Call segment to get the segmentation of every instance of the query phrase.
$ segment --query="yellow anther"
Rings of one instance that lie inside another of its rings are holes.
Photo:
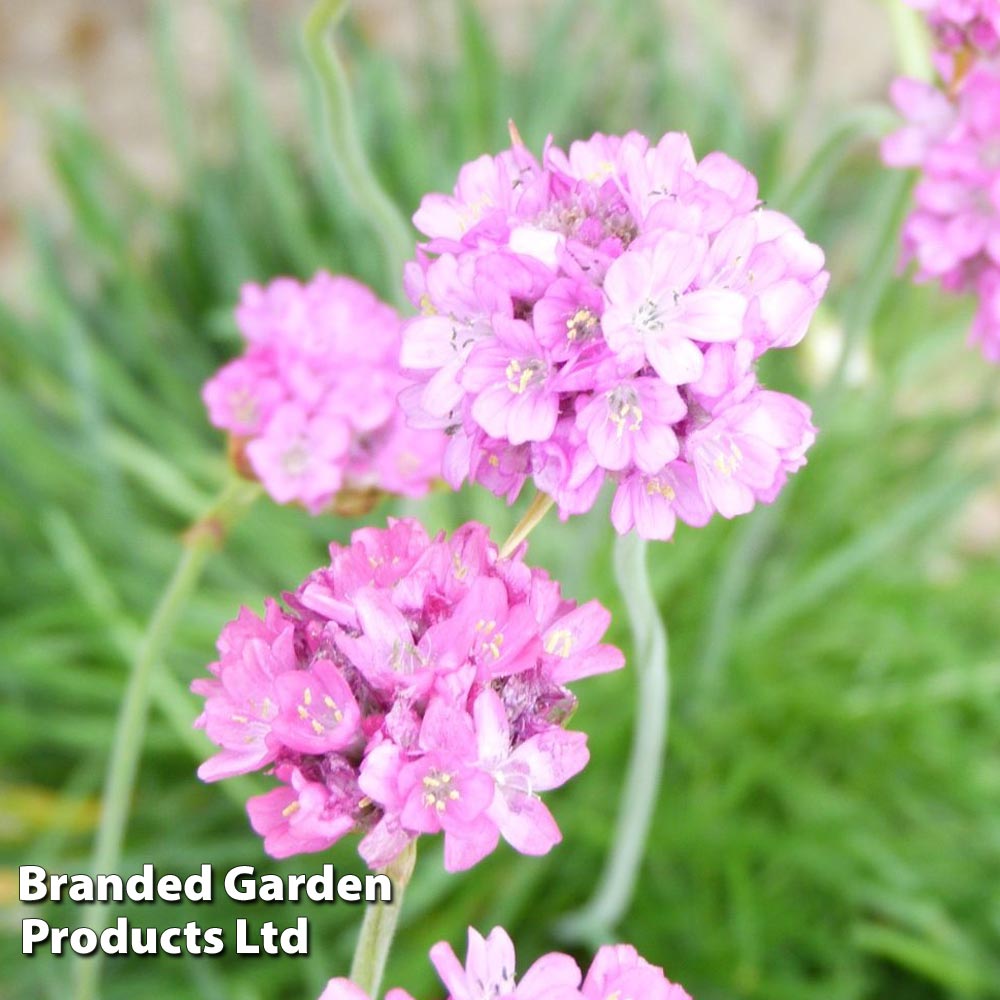
[[[500,462],[498,456],[492,453],[487,460],[489,465],[495,468],[499,466]]]
[[[300,718],[304,720],[309,718],[310,713],[304,705],[299,705],[297,708],[297,712]]]
[[[649,496],[659,495],[672,502],[676,496],[674,489],[668,484],[662,482],[657,478],[650,478],[646,484],[646,491]]]
[[[599,322],[597,316],[590,310],[586,308],[580,308],[566,321],[567,339],[571,342],[588,339],[596,332]]]
[[[284,817],[288,817],[297,811],[300,807],[300,804],[297,800],[290,803],[282,810],[282,814]]]
[[[601,181],[612,175],[615,171],[614,163],[607,161],[601,161],[591,173],[587,175],[586,179],[591,182]]]
[[[616,425],[616,436],[620,441],[626,429],[632,432],[639,430],[642,424],[643,412],[638,403],[638,396],[634,389],[624,386],[620,386],[607,393],[608,407],[608,419]]]
[[[513,359],[509,363],[505,371],[508,389],[513,393],[518,395],[523,394],[544,370],[544,364],[539,361],[530,361],[523,365],[517,360]]]
[[[305,706],[311,705],[312,700],[312,696],[310,688],[306,687],[303,692],[303,702]]]
[[[324,703],[328,708],[332,709],[336,709],[337,707],[336,703],[331,696],[325,695],[323,699]]]
[[[244,724],[249,721],[247,716],[235,714],[231,716],[232,721],[242,724]]]
[[[545,642],[544,648],[547,653],[565,658],[569,656],[572,650],[574,642],[574,637],[570,630],[566,629],[558,629],[549,634]]]
[[[421,297],[419,302],[420,310],[423,315],[435,315],[438,311],[431,301],[429,294],[425,292]]]
[[[426,790],[423,796],[423,802],[426,807],[432,807],[439,812],[443,812],[446,806],[447,801],[459,798],[458,790],[446,787],[451,783],[454,776],[448,772],[443,772],[433,769],[421,779]]]
[[[742,452],[735,443],[731,443],[729,449],[728,453],[721,453],[715,458],[713,463],[717,470],[724,476],[728,478],[732,476],[742,463],[743,459]]]
[[[325,727],[316,719],[311,719],[311,727],[316,735],[322,735],[325,731]]]
[[[487,195],[483,195],[475,202],[463,207],[458,213],[463,229],[467,229],[480,219],[485,209],[492,206],[492,199]]]

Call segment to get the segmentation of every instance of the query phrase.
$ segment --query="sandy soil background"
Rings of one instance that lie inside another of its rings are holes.
[[[155,85],[148,0],[0,0],[0,294],[15,294],[22,277],[14,223],[18,207],[41,202],[54,211],[39,112],[52,106],[84,108],[88,117],[136,172],[166,190],[175,181]],[[794,39],[803,15],[814,17],[818,88],[812,116],[819,123],[827,109],[857,98],[880,99],[893,68],[885,0],[716,0],[728,48],[753,103],[765,115],[794,84]],[[454,44],[453,0],[357,0],[353,9],[366,35],[404,60],[415,60],[428,45],[445,60]],[[269,104],[294,128],[300,104],[298,81],[288,51],[307,4],[306,0],[250,0],[255,55]],[[213,7],[220,0],[172,0],[188,90],[196,106],[211,109],[220,95],[225,42]],[[519,39],[529,36],[545,0],[480,0],[505,53],[513,60],[520,58]],[[692,31],[700,0],[664,0],[681,33]]]

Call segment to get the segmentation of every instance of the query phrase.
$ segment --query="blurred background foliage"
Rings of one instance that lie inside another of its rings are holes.
[[[520,68],[506,65],[472,0],[457,0],[457,55],[403,69],[349,23],[342,37],[366,141],[382,180],[408,214],[425,191],[448,189],[461,162],[504,146],[510,117],[531,147],[605,131],[687,129],[700,153],[720,147],[758,172],[764,198],[793,216],[829,253],[832,289],[805,345],[767,364],[767,381],[812,400],[822,436],[780,503],[733,523],[718,522],[651,549],[655,585],[671,631],[674,704],[666,777],[637,898],[618,933],[701,1000],[927,1000],[1000,997],[1000,609],[997,373],[961,346],[971,309],[895,279],[896,237],[908,182],[879,168],[875,140],[893,121],[884,107],[847,107],[801,148],[802,93],[795,91],[767,121],[748,111],[743,84],[714,33],[726,5],[713,5],[694,36],[677,37],[655,2],[547,3]],[[15,997],[67,997],[70,961],[19,955],[18,862],[71,872],[86,870],[115,715],[136,641],[177,556],[181,531],[205,508],[226,477],[222,440],[208,426],[199,398],[200,383],[239,347],[231,312],[241,282],[330,268],[388,288],[371,231],[342,198],[322,140],[317,97],[289,27],[288,59],[300,61],[305,127],[290,136],[264,109],[243,13],[220,6],[228,35],[226,104],[208,125],[184,94],[184,50],[164,1],[151,20],[149,42],[181,185],[169,199],[141,182],[78,115],[44,109],[50,163],[70,224],[27,206],[19,223],[33,263],[16,305],[0,305],[0,795],[0,994]],[[241,804],[266,778],[204,786],[193,775],[208,743],[189,726],[199,706],[185,688],[203,670],[220,627],[239,607],[293,586],[357,525],[259,502],[210,566],[160,669],[122,871],[153,862],[162,872],[253,863],[260,871],[309,872],[331,859],[343,871],[361,871],[354,843],[277,865],[265,858]],[[524,963],[561,945],[551,931],[558,918],[587,899],[602,860],[629,739],[634,684],[627,671],[580,684],[579,727],[590,733],[591,766],[550,801],[566,839],[549,857],[529,860],[504,847],[468,875],[445,876],[436,844],[425,845],[386,980],[422,996],[441,995],[425,954],[443,936],[462,951],[465,926],[509,928]],[[345,974],[361,912],[347,905],[242,905],[220,900],[211,905],[131,906],[122,911],[139,925],[232,926],[237,915],[284,924],[309,915],[309,958],[108,959],[102,996],[244,1000],[316,997],[329,975]],[[553,518],[531,540],[531,558],[549,567],[573,597],[600,599],[615,611],[614,640],[627,643],[620,596],[610,583],[611,529],[603,511],[563,525]],[[479,517],[503,537],[519,514],[477,490],[409,506],[436,529]],[[84,919],[85,909],[42,909],[54,924]],[[816,43],[805,18],[799,57],[807,69]]]

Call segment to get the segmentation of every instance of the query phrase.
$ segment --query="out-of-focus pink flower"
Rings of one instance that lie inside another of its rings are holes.
[[[281,784],[247,803],[251,822],[273,857],[323,850],[352,830],[364,834],[359,851],[372,868],[385,867],[418,834],[444,832],[446,868],[467,869],[495,849],[501,837],[524,854],[545,854],[560,839],[559,829],[538,794],[562,785],[587,764],[586,736],[561,728],[576,704],[565,684],[623,666],[621,652],[600,642],[611,618],[595,601],[579,606],[562,598],[558,584],[523,562],[524,548],[501,560],[483,525],[467,524],[450,537],[429,538],[416,520],[399,520],[385,530],[359,529],[348,547],[331,546],[331,563],[285,597],[287,610],[269,601],[263,621],[245,609],[219,636],[219,659],[192,688],[206,699],[198,723],[222,750],[203,764],[198,773],[207,782],[268,767]]]
[[[321,273],[306,284],[282,277],[265,286],[246,285],[236,316],[247,343],[245,354],[225,366],[205,384],[203,395],[211,422],[231,434],[240,467],[256,477],[277,503],[297,502],[315,514],[334,504],[346,513],[356,513],[379,492],[420,496],[440,473],[445,437],[437,430],[407,428],[397,405],[398,394],[411,383],[399,370],[400,317],[363,285],[349,278]]]
[[[910,0],[911,5],[926,12],[940,45],[935,61],[943,82],[940,87],[903,77],[895,81],[890,96],[907,123],[883,141],[882,156],[889,167],[917,168],[922,172],[914,192],[914,206],[902,230],[903,262],[916,261],[916,282],[938,281],[950,293],[973,293],[981,302],[970,336],[990,361],[1000,361],[1000,323],[995,298],[1000,265],[1000,0]]]
[[[701,525],[713,514],[747,510],[744,486],[754,503],[772,500],[779,469],[754,474],[750,460],[738,489],[740,501],[719,504],[718,469],[706,479],[704,463],[694,454],[694,433],[759,393],[754,361],[771,348],[792,346],[802,338],[828,281],[823,255],[785,215],[761,207],[753,175],[721,152],[696,160],[686,136],[671,132],[654,145],[636,132],[622,137],[597,135],[564,151],[549,143],[539,161],[519,141],[496,157],[483,157],[461,169],[453,195],[427,195],[413,220],[427,237],[405,274],[408,293],[422,314],[406,323],[400,360],[419,383],[403,397],[413,426],[440,426],[450,433],[443,474],[454,487],[472,479],[512,501],[529,478],[555,501],[562,518],[592,508],[604,481],[617,483],[614,524],[618,531],[636,530],[646,538],[670,538],[677,518]],[[815,432],[801,421],[803,436],[793,449],[804,455]],[[674,481],[692,487],[696,496],[676,502]],[[755,409],[750,404],[733,413],[732,420]]]
[[[985,54],[995,54],[1000,48],[1000,0],[903,0],[913,7],[924,12],[941,48],[947,52],[969,49]]]

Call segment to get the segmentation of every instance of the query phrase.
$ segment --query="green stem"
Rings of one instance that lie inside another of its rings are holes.
[[[365,216],[381,240],[386,258],[386,269],[397,305],[402,305],[401,276],[404,263],[413,256],[415,243],[410,227],[401,212],[379,183],[372,169],[362,143],[352,105],[349,85],[343,66],[327,36],[341,21],[348,5],[347,0],[318,0],[307,17],[304,32],[306,53],[316,75],[326,111],[327,137],[336,166],[349,196]]]
[[[350,979],[370,997],[377,998],[399,917],[405,890],[413,873],[416,857],[416,840],[413,840],[385,870],[393,885],[393,899],[391,903],[377,902],[367,908],[356,946],[350,972]]]
[[[669,653],[667,630],[658,610],[648,571],[646,542],[633,533],[617,538],[614,563],[616,580],[623,595],[632,635],[637,685],[636,717],[631,752],[611,847],[601,879],[590,901],[579,911],[562,920],[557,931],[567,939],[581,941],[595,947],[608,940],[628,908],[634,894],[658,798],[667,742],[670,696]]]
[[[228,529],[259,493],[259,487],[233,479],[210,509],[185,535],[180,560],[150,619],[136,654],[120,708],[107,769],[92,866],[95,873],[114,873],[119,866],[129,810],[145,735],[155,665],[159,662],[180,613],[195,587],[210,553],[219,547]],[[78,961],[75,1000],[94,1000],[98,996],[101,964],[97,955]],[[99,932],[109,925],[110,912],[103,906],[95,911],[89,925]]]

